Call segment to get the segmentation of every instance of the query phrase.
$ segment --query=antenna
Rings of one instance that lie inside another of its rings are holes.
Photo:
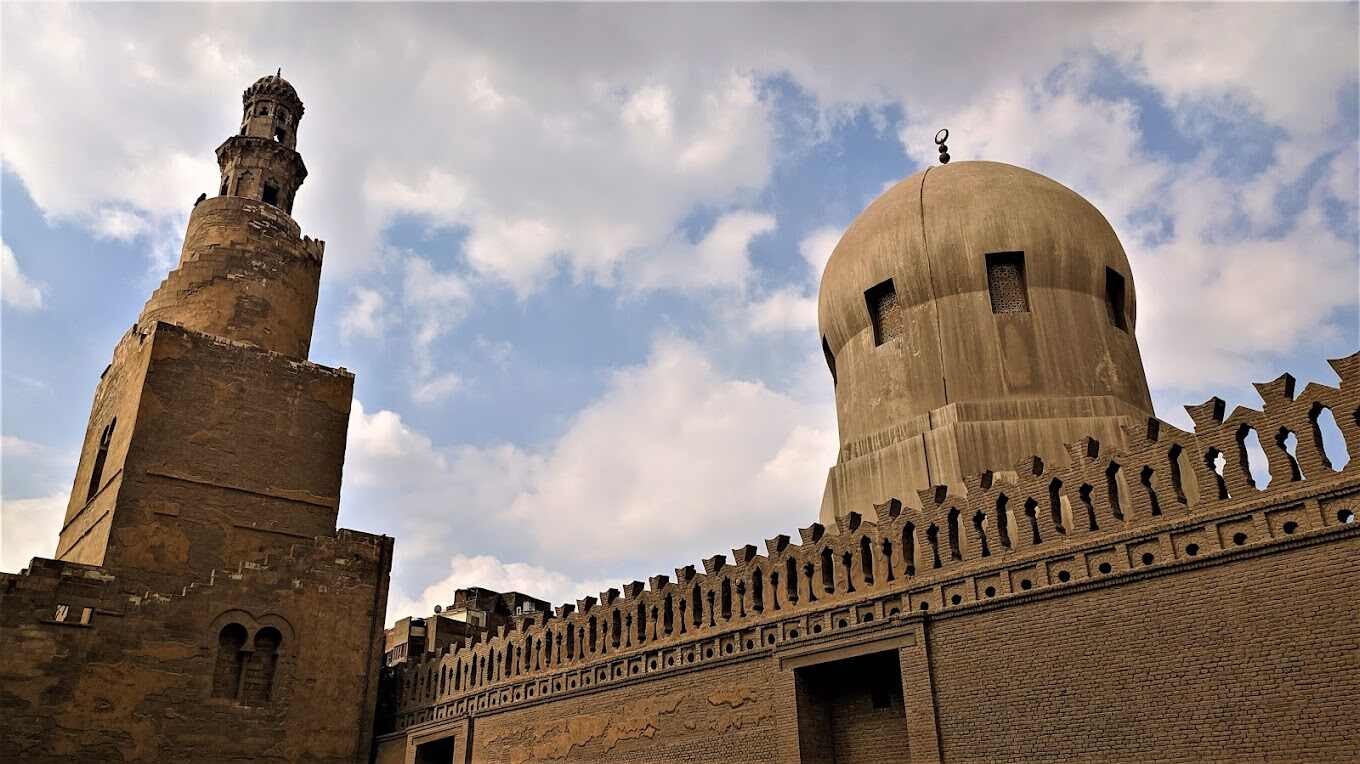
[[[948,152],[948,148],[945,143],[948,139],[949,135],[948,129],[941,129],[935,134],[934,143],[938,146],[939,156],[939,162],[942,164],[948,164],[950,160],[950,156]]]

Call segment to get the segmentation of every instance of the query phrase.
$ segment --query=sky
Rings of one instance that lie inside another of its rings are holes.
[[[426,613],[463,585],[518,590],[562,603],[812,523],[837,446],[833,396],[816,329],[816,291],[822,268],[845,226],[886,187],[935,161],[934,131],[948,126],[953,159],[1006,161],[1041,172],[1082,194],[1106,214],[1127,250],[1138,292],[1138,336],[1159,417],[1188,428],[1182,405],[1218,395],[1236,406],[1260,403],[1250,385],[1290,371],[1301,381],[1336,382],[1325,361],[1360,347],[1359,54],[1357,4],[1107,5],[63,5],[4,3],[0,17],[0,570],[53,553],[95,385],[115,343],[176,259],[193,199],[218,187],[214,148],[237,127],[242,89],[280,67],[307,105],[297,140],[310,172],[292,213],[307,234],[328,242],[311,360],[357,374],[342,492],[340,524],[397,538],[388,618]]]

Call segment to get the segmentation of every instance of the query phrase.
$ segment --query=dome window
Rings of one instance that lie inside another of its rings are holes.
[[[1120,273],[1110,268],[1106,268],[1106,299],[1109,316],[1112,325],[1123,331],[1128,331],[1125,308],[1126,302],[1125,278]]]
[[[1023,252],[1003,252],[986,254],[987,275],[990,300],[993,313],[1024,313],[1029,311]]]
[[[864,292],[866,303],[873,327],[875,347],[902,335],[904,322],[901,305],[897,299],[893,282],[889,279]]]
[[[833,381],[833,387],[837,382],[836,362],[833,354],[825,337],[822,337],[822,347],[826,362],[830,371]]]

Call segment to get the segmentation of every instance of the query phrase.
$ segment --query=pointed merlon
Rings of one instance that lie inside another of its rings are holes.
[[[757,551],[757,546],[750,544],[740,547],[732,549],[732,555],[735,565],[741,565],[746,564],[755,558]]]
[[[1253,386],[1257,391],[1266,406],[1278,403],[1291,403],[1294,399],[1296,380],[1290,373],[1283,373],[1273,381],[1262,383],[1253,383]]]
[[[781,534],[769,539],[765,539],[767,554],[772,557],[782,553],[788,546],[791,538],[785,534]]]
[[[814,523],[809,526],[799,529],[799,533],[803,544],[813,544],[818,542],[823,536],[825,532],[825,527],[819,523]]]
[[[1226,402],[1215,395],[1200,405],[1188,405],[1184,407],[1197,429],[1213,430],[1214,426],[1222,423],[1225,414]]]

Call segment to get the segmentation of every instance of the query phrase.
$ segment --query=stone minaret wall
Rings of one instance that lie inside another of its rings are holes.
[[[138,323],[146,327],[158,320],[298,358],[308,357],[325,243],[304,236],[290,214],[295,196],[308,172],[295,146],[303,106],[292,87],[278,77],[264,77],[243,93],[244,113],[240,135],[230,137],[216,150],[221,172],[220,195],[197,203],[191,215],[178,267],[170,273],[148,302]]]
[[[147,301],[139,323],[145,325],[158,320],[298,358],[308,357],[318,294],[325,242],[300,236],[299,225],[282,209],[248,197],[222,196],[200,202],[191,215],[179,264]]]
[[[124,336],[99,384],[57,554],[64,561],[106,566],[147,587],[168,586],[186,573],[199,574],[335,531],[353,377],[348,372],[308,363],[325,243],[303,235],[288,209],[307,172],[294,146],[303,106],[290,83],[269,75],[245,90],[242,129],[218,148],[223,195],[198,200],[190,216],[179,262],[150,297],[134,327]]]

